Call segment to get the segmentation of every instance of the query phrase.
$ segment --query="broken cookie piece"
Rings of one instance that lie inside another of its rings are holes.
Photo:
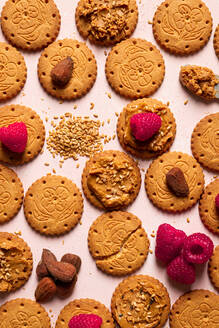
[[[73,68],[73,61],[71,57],[66,57],[66,58],[60,61],[51,71],[51,77],[53,84],[54,84],[59,87],[63,87],[68,83],[72,76]]]
[[[191,92],[197,96],[207,100],[211,100],[216,98],[216,90],[215,86],[219,83],[219,81],[212,70],[206,67],[197,66],[193,65],[187,65],[181,67],[179,78],[183,86],[184,86]]]

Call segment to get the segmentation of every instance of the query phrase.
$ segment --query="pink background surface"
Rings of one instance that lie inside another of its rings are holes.
[[[84,213],[82,219],[82,225],[78,224],[71,232],[64,236],[52,238],[42,236],[30,228],[25,219],[22,208],[19,213],[12,221],[1,226],[0,231],[14,232],[22,230],[22,237],[32,249],[34,262],[33,272],[28,282],[23,288],[0,299],[0,305],[7,301],[18,297],[34,299],[34,293],[37,283],[35,271],[37,263],[40,259],[42,248],[48,248],[54,252],[59,259],[65,252],[72,252],[79,255],[83,261],[77,284],[71,297],[61,301],[57,298],[44,305],[47,310],[51,309],[50,315],[53,326],[60,311],[68,302],[76,298],[94,298],[109,307],[112,294],[115,288],[122,279],[108,276],[99,271],[89,253],[87,245],[87,236],[90,225],[102,212],[97,210],[84,199]],[[120,112],[129,101],[116,95],[106,81],[104,70],[105,60],[104,49],[109,53],[109,48],[99,48],[87,43],[95,55],[98,67],[98,73],[96,82],[90,92],[82,99],[61,104],[55,99],[47,95],[40,85],[37,75],[37,64],[41,52],[27,54],[23,52],[28,70],[27,80],[22,93],[7,103],[22,104],[35,110],[44,121],[47,133],[51,129],[50,122],[45,121],[46,116],[52,119],[54,115],[60,115],[70,111],[79,116],[98,114],[101,121],[105,120],[105,126],[100,131],[111,136],[115,133],[117,118],[114,112]],[[176,57],[167,53],[160,49],[165,61],[166,69],[165,79],[161,87],[152,97],[164,102],[170,101],[170,108],[174,114],[177,125],[177,133],[171,151],[181,151],[191,154],[190,145],[191,134],[197,122],[204,116],[218,111],[218,103],[205,104],[191,96],[183,89],[178,80],[178,75],[181,65],[194,64],[208,67],[219,73],[218,60],[213,49],[213,32],[207,45],[197,54],[186,57]],[[149,235],[162,223],[167,222],[183,230],[188,234],[195,232],[203,232],[210,236],[217,246],[218,238],[209,232],[200,221],[197,204],[190,210],[178,215],[167,214],[155,208],[146,196],[143,181],[140,193],[136,200],[127,210],[140,218],[151,242],[150,248],[154,250],[155,239]],[[44,145],[44,153],[29,164],[14,168],[23,183],[25,192],[34,181],[49,173],[55,168],[58,175],[62,175],[72,179],[81,189],[81,175],[86,159],[81,157],[78,162],[68,159],[63,165],[63,169],[59,168],[59,158],[54,159]],[[158,279],[165,284],[169,292],[172,304],[182,293],[190,289],[176,284],[168,279],[164,268],[158,265],[153,254],[149,254],[145,264],[136,274],[148,274]],[[148,20],[152,21],[155,10],[162,0],[145,1],[147,0],[137,1],[139,10],[139,21],[133,37],[146,39],[157,46],[152,33],[152,25],[148,24]],[[61,29],[57,39],[70,38],[82,39],[76,29],[74,15],[77,1],[61,0],[55,0],[61,15]],[[209,280],[207,273],[207,266],[203,266],[191,288],[203,288],[215,291]],[[212,14],[214,32],[219,20],[219,0],[205,0]],[[122,150],[117,138],[104,146],[104,149],[113,149]],[[206,185],[212,181],[214,174],[204,170]],[[149,167],[150,161],[139,161],[139,167],[145,169]],[[95,104],[94,110],[90,111],[90,102]],[[0,30],[0,42],[5,40]],[[45,162],[51,163],[49,167],[44,166]],[[107,93],[111,93],[112,99],[108,98]],[[188,104],[184,105],[185,99],[189,100]],[[72,109],[75,104],[78,106],[76,110]],[[2,0],[0,4],[0,10],[4,1]],[[141,172],[143,180],[145,173]],[[79,162],[80,168],[75,167]],[[110,117],[110,124],[106,123]],[[188,217],[191,223],[187,223]]]

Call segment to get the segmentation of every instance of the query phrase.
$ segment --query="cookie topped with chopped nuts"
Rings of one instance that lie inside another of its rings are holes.
[[[126,106],[121,113],[118,119],[117,128],[117,133],[119,141],[122,147],[133,155],[140,158],[145,159],[149,159],[160,155],[168,150],[172,144],[174,140],[176,132],[176,125],[174,117],[168,106],[159,101],[155,99],[149,98],[144,98],[133,101]],[[132,131],[130,122],[132,117],[137,114],[141,114],[144,113],[154,113],[160,116],[161,120],[161,126],[158,132],[156,133],[150,138],[148,140],[142,141],[137,140],[133,134]]]
[[[31,251],[28,245],[24,241],[23,239],[11,233],[4,232],[0,232],[0,293],[7,293],[16,290],[25,284],[29,277],[32,271],[33,260]]]
[[[170,309],[170,300],[168,292],[162,283],[158,280],[152,277],[145,275],[135,275],[137,276],[132,276],[122,281],[114,291],[111,302],[111,310],[114,318],[121,328],[130,328],[139,327],[137,328],[154,327],[159,328],[163,327],[167,320]]]
[[[133,159],[123,152],[112,150],[108,150],[95,155],[87,162],[82,175],[82,186],[85,195],[93,205],[101,209],[120,209],[126,207],[132,203],[137,196],[140,188],[141,182],[140,170]]]

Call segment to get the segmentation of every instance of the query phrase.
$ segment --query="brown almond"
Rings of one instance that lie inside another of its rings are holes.
[[[64,87],[69,81],[72,76],[73,68],[73,61],[71,57],[66,57],[66,58],[62,60],[58,63],[56,65],[52,70],[51,73],[52,82],[56,85],[60,87]]]
[[[47,277],[44,277],[44,278],[40,280],[35,291],[35,297],[37,302],[46,302],[52,299],[54,296],[56,292],[56,286],[54,282],[51,278]]]
[[[81,261],[80,257],[74,254],[68,253],[64,255],[63,255],[61,259],[62,263],[63,262],[69,263],[75,266],[77,273],[79,272],[81,265]]]
[[[57,280],[56,283],[56,294],[59,298],[63,299],[69,297],[72,293],[74,288],[77,281],[77,275],[75,275],[72,281],[68,283],[65,283],[61,281]]]
[[[184,174],[180,168],[177,167],[173,167],[166,175],[166,182],[171,191],[178,197],[184,197],[188,196],[189,192],[189,188],[185,178]]]
[[[55,262],[51,264],[46,265],[49,272],[53,277],[55,280],[59,280],[63,282],[71,282],[76,274],[76,269],[72,264],[63,262]]]
[[[43,249],[42,256],[41,260],[42,260],[43,263],[47,266],[49,264],[51,264],[57,262],[56,256],[49,250],[47,249]]]
[[[36,272],[38,279],[41,279],[49,275],[49,273],[45,264],[42,260],[38,263],[36,270]]]

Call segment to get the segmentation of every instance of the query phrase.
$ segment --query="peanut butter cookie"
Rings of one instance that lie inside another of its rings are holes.
[[[215,31],[213,43],[214,45],[215,52],[218,58],[219,58],[219,23]]]
[[[75,184],[70,180],[65,177],[48,174],[48,175],[34,182],[29,188],[25,196],[24,203],[24,213],[28,222],[31,226],[34,229],[42,234],[49,235],[60,235],[68,232],[78,223],[81,218],[83,211],[83,199],[81,193]]]
[[[156,41],[168,52],[178,55],[187,55],[198,51],[203,48],[209,39],[212,31],[212,18],[210,12],[205,3],[200,0],[165,0],[158,8],[155,13],[153,20],[153,31]]]
[[[5,303],[0,307],[1,327],[3,328],[8,327],[13,327],[42,328],[51,328],[50,320],[48,315],[44,308],[38,303],[29,299],[19,298],[12,300]]]
[[[218,291],[219,289],[219,245],[217,245],[214,250],[214,252],[210,259],[208,263],[208,273],[211,281],[214,286]]]
[[[53,0],[16,0],[18,1],[8,0],[2,9],[1,18],[1,28],[7,40],[16,47],[26,50],[39,50],[46,46],[55,40],[59,32],[61,18],[58,10]]]
[[[23,55],[17,50],[13,47],[6,43],[0,41],[0,101],[8,100],[16,96],[22,89],[26,81],[27,74],[27,70]]]
[[[87,314],[91,313],[97,315],[102,318],[102,321],[101,328],[114,328],[114,325],[112,317],[110,312],[104,305],[97,301],[92,299],[76,299],[65,306],[61,311],[56,322],[56,324],[55,328],[63,328],[64,323],[64,327],[68,327],[69,322],[72,317],[81,314]]]
[[[132,273],[141,267],[148,255],[149,241],[140,221],[136,216],[127,212],[116,211],[112,212],[106,213],[100,216],[94,221],[89,230],[88,237],[88,246],[91,254],[95,261],[98,268],[104,272],[113,275],[119,276]]]
[[[110,210],[115,209],[120,209],[128,206],[133,202],[139,193],[141,182],[140,170],[134,160],[126,154],[122,152],[113,150],[108,150],[96,154],[88,160],[82,174],[82,185],[84,193],[88,200],[95,206],[100,209]]]
[[[199,199],[203,191],[204,185],[204,177],[203,172],[200,166],[195,159],[191,156],[187,154],[179,152],[169,152],[164,154],[152,162],[146,173],[145,180],[145,186],[147,194],[152,203],[160,209],[172,212],[179,212],[184,211],[188,209],[194,205]],[[169,188],[166,181],[166,174],[174,167],[180,168],[183,173],[187,183],[189,190],[188,196],[183,197],[179,197],[173,192]]]
[[[92,87],[96,79],[97,73],[97,66],[95,58],[91,50],[87,47],[85,43],[80,42],[76,40],[68,39],[64,39],[53,43],[43,51],[40,57],[38,64],[38,76],[41,84],[45,91],[55,97],[60,99],[67,100],[79,98],[86,94]],[[52,70],[56,65],[67,57],[71,58],[73,62],[73,68],[70,80],[68,82],[65,86],[59,86],[53,83],[51,75]]]
[[[0,293],[6,293],[17,290],[27,282],[32,271],[33,262],[31,250],[30,249],[23,239],[11,233],[4,232],[0,232],[0,261],[1,265],[0,270]]]
[[[124,39],[128,38],[134,31],[136,27],[138,19],[138,10],[137,5],[135,0],[122,0],[118,1],[108,0],[96,0],[92,1],[86,0],[80,0],[76,9],[75,18],[77,27],[79,32],[84,39],[88,38],[91,42],[99,45],[108,46],[119,42]]]
[[[45,129],[42,121],[35,111],[27,107],[19,105],[13,105],[3,106],[5,107],[0,108],[0,127],[7,126],[13,123],[18,122],[24,122],[27,128],[28,138],[26,147],[23,153],[16,153],[11,151],[7,148],[0,142],[0,161],[14,165],[20,165],[28,162],[38,155],[42,148],[44,144],[45,138]]]
[[[193,131],[191,139],[191,148],[193,155],[199,163],[210,170],[219,171],[219,133],[218,129],[219,123],[219,112],[217,113],[206,116],[202,119],[200,121],[196,126]]]
[[[179,297],[177,301],[173,305],[170,314],[169,320],[170,328],[193,327],[200,327],[217,328],[219,325],[219,296],[212,292],[207,290],[192,290]]]
[[[0,164],[0,224],[6,222],[10,220],[17,214],[21,207],[23,200],[24,191],[23,188],[22,184],[16,173],[11,169],[7,167]]]
[[[118,119],[117,128],[117,133],[119,141],[124,150],[129,151],[133,155],[140,158],[145,159],[149,159],[160,155],[168,150],[171,146],[174,140],[176,132],[176,125],[174,117],[171,111],[166,105],[155,99],[149,98],[144,98],[132,102],[127,105],[123,110],[120,115]],[[140,113],[155,113],[161,117],[162,123],[160,130],[153,137],[148,140],[142,142],[137,140],[133,135],[131,129],[130,124],[130,120],[133,115]]]
[[[170,307],[170,299],[167,290],[160,281],[152,277],[144,275],[135,275],[137,276],[132,276],[122,281],[114,291],[111,302],[111,309],[113,317],[121,328],[130,328],[139,327],[137,328],[153,327],[160,328],[164,326],[168,318]]]
[[[219,179],[214,180],[214,181],[207,185],[204,191],[200,200],[199,207],[199,211],[200,217],[204,225],[212,232],[218,235],[219,235],[219,212],[216,207],[215,200],[215,198],[219,192]]]
[[[109,83],[114,90],[122,96],[133,99],[149,96],[155,92],[160,86],[163,80],[165,72],[165,67],[163,58],[159,50],[154,45],[147,41],[142,39],[128,39],[114,46],[107,57],[105,69],[106,76]]]

